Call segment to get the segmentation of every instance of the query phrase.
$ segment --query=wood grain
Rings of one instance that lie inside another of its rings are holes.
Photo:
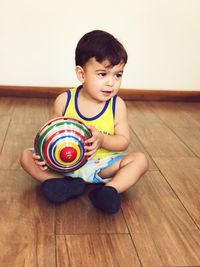
[[[23,266],[26,267],[56,267],[55,256],[55,251],[54,246],[55,242],[55,238],[53,235],[49,236],[50,235],[46,236],[40,235],[36,240],[28,242],[16,242],[12,240],[10,240],[5,243],[1,243],[0,246],[2,250],[1,249],[2,252],[0,256],[0,262],[2,267],[19,267]],[[6,247],[6,252],[5,250]]]
[[[6,134],[8,130],[11,119],[11,116],[7,115],[8,116],[4,115],[1,115],[0,118],[0,127],[1,131],[0,138],[0,151],[2,151],[4,143],[6,136]]]
[[[77,235],[57,236],[57,261],[58,267],[63,267],[67,266],[74,267],[86,267],[90,266],[103,267],[110,266],[108,267],[113,267],[117,266],[122,267],[132,266],[137,267],[141,266],[129,235],[111,234],[104,235]]]
[[[170,127],[200,127],[200,121],[196,120],[193,115],[185,110],[182,107],[180,103],[164,102],[160,103],[156,102],[152,102],[154,103],[151,103],[152,107],[152,109],[158,117]]]
[[[20,98],[16,100],[16,105],[13,114],[13,120],[15,124],[22,124],[29,125],[29,127],[34,124],[38,125],[42,125],[41,126],[49,120],[52,108],[53,102],[52,100],[48,99],[40,99],[24,98]]]
[[[2,129],[2,136],[0,139],[0,143],[2,137],[4,141],[4,145],[2,151],[0,155],[0,169],[8,170],[9,169],[13,170],[20,169],[19,160],[20,155],[23,150],[29,147],[33,147],[35,135],[44,123],[50,118],[51,106],[51,101],[44,100],[40,99],[29,99],[23,98],[25,99],[19,99],[16,101],[15,110],[14,108],[12,119],[10,119],[10,124],[5,136],[4,137],[6,129],[3,131]],[[9,124],[9,117],[8,119],[7,119]],[[3,125],[6,127],[6,123]],[[29,110],[31,106],[31,111]]]
[[[136,186],[125,193],[122,209],[130,232],[136,247],[140,259],[143,266],[198,266],[200,262],[200,234],[199,230],[191,218],[185,210],[184,206],[182,205],[174,192],[158,171],[152,171],[145,175]]]
[[[187,127],[182,128],[182,127],[180,128],[173,128],[173,130],[176,134],[190,149],[194,154],[200,158],[200,127],[190,128],[191,127],[185,128]]]
[[[192,152],[176,135],[167,123],[162,120],[164,118],[160,118],[162,111],[162,107],[160,112],[155,112],[152,107],[152,103],[139,102],[137,103],[128,102],[128,107],[131,112],[129,114],[130,125],[132,129],[135,133],[147,152],[153,157],[162,157],[166,156],[167,157],[186,156],[191,157],[195,155]],[[170,110],[168,114],[168,112],[164,109],[166,114],[165,118],[170,117]],[[174,116],[171,116],[172,121]],[[158,107],[161,105],[158,103]]]
[[[9,97],[0,97],[0,116],[5,115],[12,115],[16,104],[16,99],[11,97],[7,98]]]
[[[193,102],[194,103],[186,102],[187,103],[183,102],[177,103],[179,108],[179,110],[181,110],[187,113],[188,114],[194,119],[200,123],[200,111],[199,113],[200,107],[200,101],[199,101],[195,103]]]
[[[107,233],[129,233],[122,213],[120,210],[118,213],[111,216],[104,213],[94,208],[89,199],[87,195],[93,186],[92,187],[88,186],[89,188],[87,193],[77,199],[73,199],[68,202],[61,205],[57,207],[56,212],[56,234],[83,234],[94,233],[98,234]]]
[[[149,154],[145,149],[144,147],[134,132],[131,129],[131,142],[128,149],[128,152],[140,152],[144,153],[148,160],[149,164],[149,170],[157,170],[157,167]]]
[[[127,101],[127,107],[129,112],[128,113],[128,117],[130,125],[134,131],[135,124],[139,123],[139,122],[144,124],[145,125],[151,124],[154,123],[162,123],[162,121],[159,117],[153,110],[151,105],[151,101],[150,103],[146,102],[139,102],[131,101]]]
[[[199,196],[200,190],[200,159],[196,158],[172,158],[174,159],[168,158],[154,158],[157,165],[178,197],[185,207],[200,229],[200,200]]]
[[[41,194],[36,182],[21,171],[4,171],[0,170],[0,186],[1,190],[0,197],[0,212],[1,216],[0,221],[0,234],[1,238],[0,243],[0,260],[1,266],[55,266],[55,251],[54,246],[55,242],[54,231],[54,207],[45,201]]]
[[[145,125],[141,122],[137,122],[137,125],[135,122],[135,126],[134,130],[137,136],[139,136],[140,141],[142,142],[145,148],[152,157],[179,157],[177,156],[184,157],[182,156],[189,157],[193,157],[194,155],[190,149],[178,138],[174,132],[165,125],[161,123],[154,123],[146,125]]]
[[[33,145],[33,139],[37,131],[51,115],[53,99],[9,98],[2,97],[0,101],[0,215],[0,266],[4,267],[19,266],[33,267],[80,266],[124,266],[133,267],[141,266],[145,267],[200,266],[200,197],[199,190],[200,164],[199,143],[200,103],[166,103],[127,101],[132,140],[129,150],[145,152],[150,161],[150,170],[139,181],[135,186],[121,195],[122,205],[119,213],[112,215],[107,215],[94,208],[90,202],[87,195],[95,185],[89,185],[86,193],[82,196],[60,205],[53,205],[47,202],[41,192],[40,184],[34,180],[20,168],[18,161],[21,151],[27,147]]]

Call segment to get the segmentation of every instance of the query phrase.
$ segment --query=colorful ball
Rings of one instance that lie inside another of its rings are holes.
[[[81,122],[75,119],[63,117],[58,117],[47,122],[40,130],[37,134],[34,141],[34,145],[36,153],[40,156],[41,160],[46,162],[46,166],[51,170],[58,172],[70,172],[76,170],[82,166],[87,162],[87,157],[85,154],[85,150],[84,145],[86,140],[91,137],[91,133],[87,126]]]

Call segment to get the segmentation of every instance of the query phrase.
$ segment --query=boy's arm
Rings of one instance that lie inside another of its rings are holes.
[[[117,97],[115,116],[115,134],[112,136],[100,133],[97,129],[91,126],[90,127],[90,128],[92,132],[92,137],[86,141],[86,145],[87,155],[91,157],[92,158],[95,154],[97,149],[101,147],[108,150],[117,152],[121,151],[125,151],[128,147],[130,142],[130,136],[129,129],[127,112],[125,103],[121,98]],[[88,144],[91,143],[90,147]]]
[[[123,151],[127,149],[129,145],[130,141],[130,136],[127,112],[126,106],[124,101],[119,97],[117,97],[115,115],[115,132],[114,136],[104,135],[103,136],[102,145],[101,143],[102,148],[104,148],[111,151]]]
[[[63,115],[67,101],[67,94],[68,93],[64,92],[62,93],[55,99],[53,107],[53,112],[52,119],[58,117],[63,116]]]

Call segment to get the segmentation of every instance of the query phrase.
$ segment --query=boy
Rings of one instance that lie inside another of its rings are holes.
[[[93,183],[101,183],[101,186],[94,189],[89,193],[89,198],[95,207],[107,213],[116,213],[120,207],[120,194],[135,184],[138,180],[148,169],[148,162],[145,156],[141,153],[132,153],[128,154],[126,151],[130,142],[130,138],[126,107],[124,102],[121,98],[117,96],[121,83],[124,67],[127,62],[127,54],[121,43],[110,34],[99,30],[95,30],[84,35],[79,41],[77,45],[75,54],[76,66],[76,75],[81,84],[79,87],[60,94],[55,101],[54,106],[54,113],[53,117],[65,116],[72,117],[81,121],[89,127],[92,133],[92,137],[88,139],[85,145],[86,152],[89,159],[87,163],[78,170],[71,173],[63,174],[52,172],[45,167],[45,162],[39,161],[39,156],[29,150],[24,151],[21,158],[21,165],[28,173],[36,179],[42,182],[42,187],[43,193],[50,202],[55,203],[61,203],[82,194],[86,188],[86,182]]]

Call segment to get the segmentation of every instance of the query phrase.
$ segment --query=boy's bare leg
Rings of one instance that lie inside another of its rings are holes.
[[[22,153],[22,155],[20,161],[21,165],[25,171],[31,175],[32,177],[41,182],[43,182],[48,179],[57,178],[63,178],[63,175],[59,174],[61,173],[56,173],[52,171],[46,170],[41,170],[39,166],[35,164],[33,157],[32,158],[33,153],[32,151],[26,150]]]
[[[125,191],[137,182],[142,175],[147,171],[148,167],[148,162],[144,154],[140,153],[133,153],[126,156],[114,164],[102,170],[99,174],[102,178],[114,177],[105,186],[97,188],[90,192],[89,197],[94,206],[108,213],[115,213],[119,210],[120,206],[120,198],[119,194]]]
[[[114,175],[111,181],[106,184],[106,186],[111,186],[115,188],[118,192],[119,193],[121,193],[125,191],[135,184],[148,169],[148,161],[146,157],[143,153],[131,153],[123,158],[118,162],[117,162],[115,166],[111,167],[109,171],[109,167],[106,169],[102,170],[102,175],[106,175],[107,177],[111,177],[113,176],[108,176],[113,173],[109,173],[115,171]]]

